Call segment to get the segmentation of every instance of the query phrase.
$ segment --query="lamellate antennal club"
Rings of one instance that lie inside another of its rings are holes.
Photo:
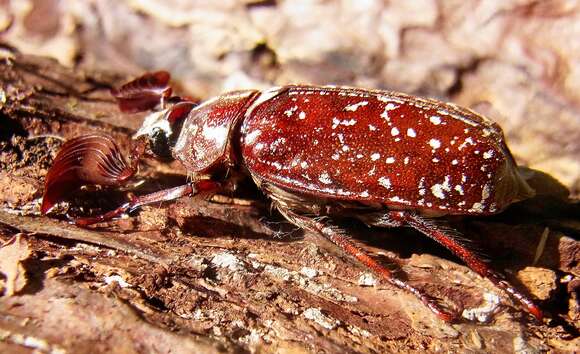
[[[247,175],[288,221],[328,239],[391,284],[413,294],[443,320],[454,321],[458,316],[444,309],[429,295],[398,278],[348,239],[347,232],[333,224],[333,217],[354,217],[372,226],[385,227],[409,226],[426,235],[450,250],[476,272],[507,292],[539,320],[544,316],[538,306],[509,283],[439,223],[447,215],[489,215],[501,212],[512,203],[534,196],[534,192],[520,175],[498,125],[473,111],[448,103],[392,92],[354,88],[292,85],[262,91],[250,90],[230,92],[198,104],[172,96],[167,72],[148,73],[113,92],[122,110],[128,112],[143,111],[163,106],[149,117],[136,135],[135,152],[128,164],[110,138],[91,137],[91,148],[87,149],[86,138],[77,138],[67,143],[59,153],[47,177],[42,211],[46,212],[79,185],[103,183],[114,186],[124,184],[136,171],[136,162],[141,154],[170,155],[186,167],[191,183],[139,197],[104,215],[75,219],[76,223],[83,226],[114,218],[141,205],[200,194],[218,193],[231,185],[233,175]],[[87,158],[99,157],[99,163],[86,163]],[[62,178],[74,183],[58,183]]]

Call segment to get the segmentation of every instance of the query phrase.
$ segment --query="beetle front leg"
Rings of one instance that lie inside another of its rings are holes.
[[[121,216],[123,214],[134,210],[142,206],[150,204],[174,200],[182,197],[202,194],[206,194],[210,195],[215,193],[221,189],[221,185],[216,182],[208,180],[203,180],[199,181],[193,182],[184,185],[163,190],[134,198],[130,201],[111,211],[104,214],[93,217],[78,218],[74,220],[75,225],[86,226],[101,222],[108,221]]]
[[[344,231],[319,218],[317,219],[298,214],[287,208],[277,204],[278,211],[289,221],[300,228],[315,232],[321,235],[339,247],[345,252],[355,258],[364,265],[389,283],[414,295],[426,306],[441,319],[447,322],[453,321],[458,316],[441,308],[435,299],[402,280],[396,278],[391,271],[377,262],[360,248],[350,241]]]
[[[519,291],[504,279],[504,276],[492,269],[481,257],[464,245],[459,238],[440,226],[428,219],[411,212],[405,211],[391,211],[375,217],[374,220],[367,218],[363,220],[372,225],[385,227],[402,226],[409,226],[417,230],[445,247],[466,263],[471,269],[483,277],[488,279],[498,287],[504,290],[517,300],[540,322],[543,317],[543,312],[531,299]]]

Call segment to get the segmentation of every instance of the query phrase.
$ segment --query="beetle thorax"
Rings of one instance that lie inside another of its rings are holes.
[[[231,142],[235,126],[243,116],[246,109],[256,97],[257,91],[246,90],[228,93],[207,101],[192,110],[185,121],[173,151],[173,156],[182,163],[189,173],[203,173],[217,167],[228,167],[234,164],[234,154]]]

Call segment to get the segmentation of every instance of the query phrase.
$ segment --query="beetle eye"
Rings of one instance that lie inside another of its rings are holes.
[[[149,145],[151,150],[156,156],[160,158],[167,159],[172,157],[170,149],[169,140],[165,133],[162,129],[158,128],[154,128],[149,137]]]

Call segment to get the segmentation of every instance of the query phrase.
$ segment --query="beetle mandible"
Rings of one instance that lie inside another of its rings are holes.
[[[63,145],[47,175],[41,211],[45,213],[77,187],[88,184],[120,186],[136,173],[140,157],[147,153],[163,158],[172,157],[180,161],[189,174],[190,183],[135,198],[116,209],[100,216],[75,219],[75,223],[82,226],[112,219],[146,204],[200,194],[213,194],[230,188],[235,175],[249,175],[286,220],[299,227],[322,235],[394,286],[410,291],[444,321],[453,321],[457,315],[440,307],[432,297],[397,277],[349,240],[345,231],[333,224],[332,216],[352,217],[377,227],[411,227],[440,243],[465,262],[470,268],[514,297],[539,321],[543,313],[535,303],[510,284],[457,238],[456,234],[434,220],[449,215],[487,215],[499,213],[512,203],[534,196],[534,192],[520,175],[499,126],[473,111],[448,103],[393,92],[343,87],[289,85],[264,91],[250,90],[230,92],[201,103],[173,96],[167,71],[146,74],[112,91],[124,113],[153,110],[135,135],[134,148],[127,162],[112,138],[102,135],[88,135],[73,139]]]

